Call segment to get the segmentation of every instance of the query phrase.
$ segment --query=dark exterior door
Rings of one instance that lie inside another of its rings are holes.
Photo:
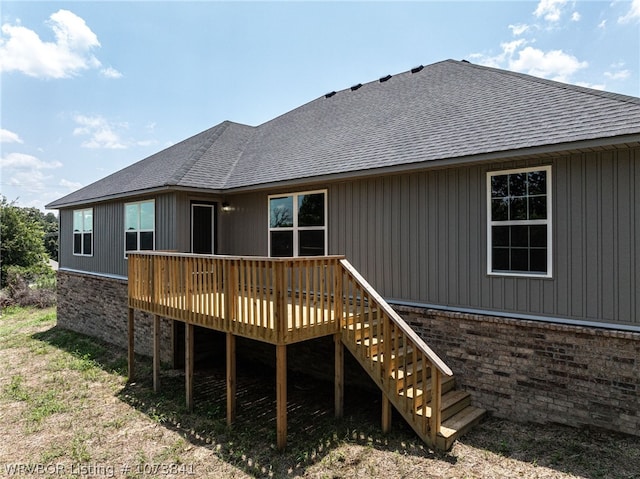
[[[191,208],[191,222],[192,226],[191,235],[191,249],[192,253],[203,254],[215,254],[215,235],[216,203],[209,204],[205,203],[192,203]]]

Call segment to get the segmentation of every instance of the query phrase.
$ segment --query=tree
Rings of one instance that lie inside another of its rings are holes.
[[[47,257],[44,245],[44,233],[41,223],[26,209],[15,206],[3,197],[0,200],[0,241],[1,283],[5,284],[8,267],[17,266],[25,268],[35,268],[42,267]]]
[[[24,209],[29,218],[40,224],[44,232],[44,237],[43,242],[46,252],[50,258],[57,261],[58,259],[58,220],[55,214],[51,213],[46,214],[36,208],[31,207]]]

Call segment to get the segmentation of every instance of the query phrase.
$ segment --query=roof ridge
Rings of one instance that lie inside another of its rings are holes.
[[[209,149],[228,127],[230,122],[226,120],[204,132],[215,130],[212,135],[208,136],[205,141],[201,144],[191,157],[185,160],[181,166],[169,180],[165,182],[165,186],[171,186],[179,184],[179,183],[191,169],[199,160],[205,152]],[[202,133],[202,132],[184,140],[186,141]]]
[[[499,74],[514,76],[524,80],[542,84],[553,87],[568,90],[572,90],[581,93],[597,96],[602,98],[640,105],[640,97],[594,89],[560,81],[537,77],[529,74],[477,64],[472,63],[468,61],[459,61],[450,59],[444,61],[454,63],[464,67],[470,67],[478,69],[487,70]]]
[[[229,122],[242,127],[250,129],[251,133],[246,140],[244,140],[242,147],[234,160],[231,165],[223,181],[223,185],[221,189],[227,189],[227,184],[229,180],[233,174],[238,164],[244,153],[247,146],[254,138],[258,127],[235,122]]]

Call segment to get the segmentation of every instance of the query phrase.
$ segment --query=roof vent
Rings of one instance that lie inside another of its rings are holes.
[[[337,92],[333,91],[331,92],[330,92],[326,94],[325,93],[325,98],[330,98],[336,94],[336,93]]]
[[[411,68],[411,73],[414,74],[420,72],[424,67],[425,66],[421,65],[412,69]]]
[[[359,83],[358,84],[351,87],[351,91],[355,91],[362,87],[362,85],[363,84]]]
[[[461,62],[466,63],[470,63],[468,60],[464,59],[462,59]]]
[[[387,75],[387,76],[380,78],[379,81],[381,83],[388,81],[392,77],[391,75]]]

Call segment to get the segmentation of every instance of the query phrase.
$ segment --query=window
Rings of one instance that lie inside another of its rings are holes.
[[[125,204],[125,256],[127,251],[150,250],[155,249],[155,202],[152,200],[148,201]]]
[[[74,210],[73,215],[73,255],[92,256],[93,250],[93,208],[81,210]]]
[[[313,191],[286,195],[275,195],[269,197],[269,254],[273,257],[308,256],[320,256],[326,254],[327,244],[326,233],[326,191]]]
[[[487,179],[488,201],[488,273],[524,276],[536,276],[551,277],[552,272],[551,211],[551,166],[514,170],[489,172]]]

